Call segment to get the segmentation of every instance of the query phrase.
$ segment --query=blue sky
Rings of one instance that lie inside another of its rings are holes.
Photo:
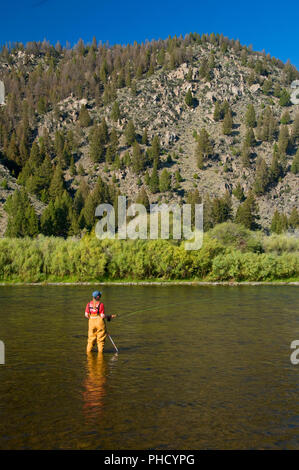
[[[1,6],[0,44],[17,41],[25,43],[32,40],[41,41],[45,38],[54,44],[59,40],[63,46],[68,41],[73,45],[81,38],[86,42],[91,42],[93,36],[104,42],[125,44],[160,38],[164,39],[171,35],[184,35],[190,32],[207,33],[222,33],[230,38],[239,39],[242,44],[252,44],[254,50],[264,50],[285,62],[288,58],[299,69],[299,2],[291,0],[285,3],[280,0],[264,1],[253,0],[249,2],[222,0],[224,1],[180,0],[124,1],[80,0],[19,0],[10,2],[6,0]]]

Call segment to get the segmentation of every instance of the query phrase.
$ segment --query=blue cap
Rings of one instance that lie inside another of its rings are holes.
[[[95,291],[92,293],[92,297],[94,298],[101,297],[101,295],[102,295],[100,291]]]

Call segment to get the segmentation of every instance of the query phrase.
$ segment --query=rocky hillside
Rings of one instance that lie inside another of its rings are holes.
[[[82,89],[64,90],[62,99],[55,98],[47,99],[53,90],[41,88],[32,98],[24,91],[28,109],[30,134],[26,159],[21,155],[22,134],[21,127],[25,106],[14,99],[15,76],[20,72],[23,90],[38,82],[32,78],[55,70],[55,76],[65,73],[66,62],[77,59],[79,45],[73,53],[63,50],[57,52],[54,67],[46,53],[41,52],[11,51],[2,54],[0,62],[0,77],[6,84],[8,96],[7,104],[1,107],[2,135],[0,142],[2,153],[0,200],[0,211],[2,216],[1,233],[4,233],[6,217],[2,208],[7,196],[21,184],[30,192],[30,188],[20,176],[25,167],[34,141],[40,143],[46,134],[54,143],[48,152],[54,169],[59,161],[55,139],[59,130],[63,136],[71,135],[74,142],[67,164],[62,165],[63,175],[69,195],[74,198],[83,179],[91,191],[95,186],[100,174],[102,180],[134,202],[143,186],[150,202],[173,201],[184,202],[189,192],[197,190],[201,197],[219,198],[230,192],[233,217],[243,200],[232,193],[239,185],[245,196],[252,190],[259,208],[259,224],[264,228],[269,228],[275,209],[289,216],[294,207],[299,209],[298,174],[294,161],[298,152],[298,129],[299,105],[294,105],[289,101],[290,83],[298,77],[298,72],[289,64],[283,64],[278,60],[223,39],[207,37],[203,40],[180,40],[175,50],[184,51],[174,62],[171,48],[167,42],[151,45],[147,67],[131,73],[131,79],[115,86],[129,62],[134,69],[134,59],[125,60],[117,71],[111,66],[103,80],[103,64],[95,62],[101,53],[94,45],[93,54],[95,63],[91,69],[99,76],[97,92],[89,92],[91,70],[79,71],[76,86],[82,82]],[[105,119],[108,134],[116,130],[117,142],[112,158],[107,156],[110,143],[108,137],[98,158],[93,158],[91,150],[91,133]],[[153,192],[148,181],[153,172],[152,141],[156,135],[160,144],[158,171],[159,176],[167,170],[169,177],[169,184]],[[128,141],[126,131],[131,120],[135,128],[135,137],[144,160],[139,170],[126,160],[128,154],[134,160],[134,144]],[[37,191],[31,197],[38,215],[49,203],[52,197],[41,197]],[[199,142],[202,129],[207,130],[210,148],[206,154]],[[14,158],[11,152],[11,138],[15,129],[19,158]],[[10,129],[5,117],[10,116],[15,106],[18,115]],[[270,115],[273,120],[273,128],[268,136],[262,136]],[[273,155],[276,148],[279,171],[274,177]],[[255,116],[251,124],[248,116],[249,105],[253,105]],[[91,48],[87,47],[81,55],[88,60]],[[82,122],[83,110],[87,112],[89,122]],[[226,114],[230,115],[231,121],[225,129]],[[248,140],[249,129],[253,132],[254,142]],[[217,107],[227,111],[218,117]],[[287,144],[284,143],[284,130],[287,134]],[[256,183],[263,180],[262,188]],[[8,182],[7,189],[3,180]],[[247,162],[244,156],[247,150]]]

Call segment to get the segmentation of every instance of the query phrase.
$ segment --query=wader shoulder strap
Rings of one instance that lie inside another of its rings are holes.
[[[97,307],[97,314],[100,315],[100,311],[99,313],[101,303],[100,301]],[[91,308],[90,304],[92,303],[90,301],[88,305],[89,310],[89,314],[91,314],[90,310]]]

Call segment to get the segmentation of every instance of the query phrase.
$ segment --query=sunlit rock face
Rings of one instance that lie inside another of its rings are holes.
[[[299,104],[299,80],[296,80],[292,82],[291,87],[291,102],[294,104]]]

